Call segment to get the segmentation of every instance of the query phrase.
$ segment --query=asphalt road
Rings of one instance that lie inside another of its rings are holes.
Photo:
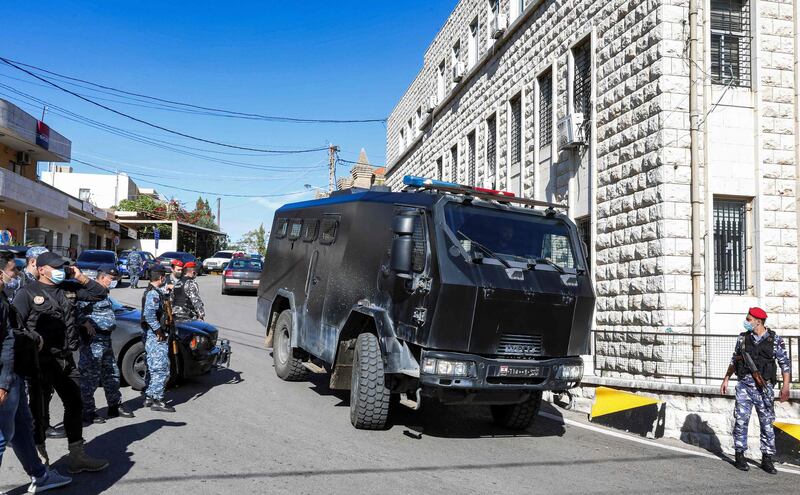
[[[255,319],[255,296],[220,296],[219,277],[204,276],[200,283],[210,322],[219,326],[221,337],[231,339],[234,352],[231,368],[200,377],[167,392],[177,409],[173,415],[142,409],[139,394],[125,387],[123,396],[136,413],[136,419],[116,419],[84,429],[88,452],[109,458],[113,464],[103,473],[77,475],[71,487],[52,492],[68,494],[118,493],[122,494],[183,493],[201,494],[254,493],[285,494],[396,494],[631,493],[796,493],[800,475],[784,473],[772,477],[754,467],[749,473],[741,473],[722,461],[638,443],[541,417],[526,433],[516,435],[492,425],[486,410],[445,407],[427,403],[418,413],[400,408],[393,415],[393,426],[387,431],[373,432],[357,431],[350,426],[347,394],[329,391],[324,375],[305,383],[280,382],[273,370],[271,357],[263,347],[264,333]],[[12,452],[7,452],[0,473],[0,490],[24,494],[25,476]],[[142,291],[122,288],[112,291],[115,298],[139,306]],[[66,439],[47,442],[52,460],[66,453]],[[60,417],[60,403],[53,399],[53,418]],[[568,413],[548,407],[548,412],[559,417]],[[106,404],[101,392],[97,393],[98,406]],[[64,459],[54,464],[65,472]]]

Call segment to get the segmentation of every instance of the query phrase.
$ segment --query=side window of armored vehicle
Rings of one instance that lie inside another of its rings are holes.
[[[278,223],[276,231],[276,238],[280,239],[286,237],[288,228],[288,219],[283,218],[278,220]]]
[[[302,237],[304,242],[313,242],[317,237],[319,229],[320,220],[312,219],[305,222],[303,226]]]
[[[565,268],[576,268],[572,247],[569,238],[563,235],[548,233],[543,235],[542,244],[542,258],[545,258]]]
[[[289,240],[294,241],[300,238],[302,228],[303,224],[303,219],[292,219],[290,223],[289,228],[288,236]]]
[[[334,243],[336,236],[338,228],[338,220],[334,218],[324,218],[321,223],[320,228],[320,243],[324,245],[329,245]]]

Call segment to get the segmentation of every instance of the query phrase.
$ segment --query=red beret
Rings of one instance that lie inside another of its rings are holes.
[[[196,264],[197,263],[189,261],[191,262],[187,262],[182,266],[185,268],[196,268]]]
[[[171,261],[171,265],[174,266],[180,267],[184,267],[184,263],[179,259],[174,259]]]
[[[749,314],[755,318],[763,320],[767,320],[767,314],[763,309],[756,307],[754,307],[749,309]]]

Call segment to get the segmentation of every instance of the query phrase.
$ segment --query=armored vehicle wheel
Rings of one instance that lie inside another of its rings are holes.
[[[371,334],[365,333],[358,336],[352,368],[350,402],[350,415],[352,425],[359,429],[377,430],[386,428],[391,394],[385,384],[383,363],[377,337]]]
[[[294,357],[291,345],[292,321],[291,310],[284,310],[279,316],[276,324],[273,348],[273,353],[274,365],[276,373],[280,378],[286,381],[298,381],[304,379],[308,373],[306,369],[302,364],[302,360]]]
[[[491,412],[495,423],[506,428],[517,430],[523,430],[528,428],[533,422],[538,414],[541,405],[542,395],[542,391],[535,391],[528,400],[520,404],[504,405],[495,405],[491,406]]]

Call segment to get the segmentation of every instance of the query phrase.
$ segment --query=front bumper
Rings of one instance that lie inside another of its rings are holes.
[[[542,360],[489,358],[470,354],[434,351],[423,351],[420,362],[424,362],[426,358],[470,363],[467,376],[440,375],[421,372],[419,379],[424,395],[438,398],[444,402],[455,403],[463,402],[490,403],[514,402],[534,391],[550,390],[561,391],[578,386],[580,378],[565,380],[557,377],[560,366],[584,365],[580,357],[551,358]]]
[[[207,373],[216,367],[229,366],[232,352],[229,340],[220,339],[215,346],[208,350],[202,351],[192,351],[186,346],[181,346],[183,354],[182,365],[182,369],[184,377],[198,376]]]

